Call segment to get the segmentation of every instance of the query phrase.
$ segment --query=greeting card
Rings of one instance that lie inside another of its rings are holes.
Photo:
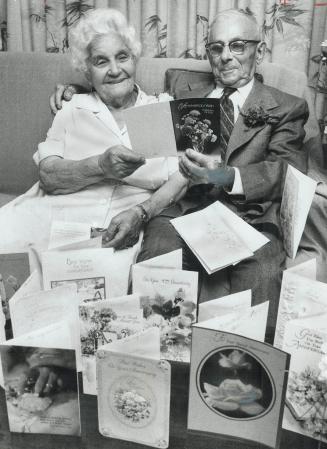
[[[279,444],[289,360],[289,355],[267,344],[237,335],[205,328],[201,328],[199,324],[193,327],[190,381],[190,391],[188,413],[188,430],[204,435],[214,435],[242,441],[247,448],[247,442],[256,442],[275,449]]]
[[[196,319],[198,277],[198,273],[189,271],[185,271],[174,269],[165,269],[138,265],[134,265],[132,270],[133,284],[133,291],[140,295],[141,306],[145,320],[145,327],[156,326],[160,328],[161,336],[161,357],[168,360],[185,362],[189,362],[190,357],[191,335],[191,325]]]
[[[193,148],[200,152],[208,154],[212,152],[219,145],[220,127],[219,123],[220,107],[219,99],[209,98],[188,98],[190,99],[177,100],[146,105],[126,110],[123,113],[132,147],[136,151],[148,158],[167,156],[177,156],[177,151],[185,151],[186,148]],[[144,128],[144,123],[148,124]]]
[[[313,264],[312,260],[293,268],[292,271],[288,270],[284,271],[281,289],[274,344],[277,348],[282,348],[284,338],[285,326],[288,321],[303,317],[311,317],[312,326],[327,331],[327,320],[325,323],[321,321],[321,316],[327,313],[327,284],[296,274],[295,268],[302,271],[303,266],[307,267]],[[310,275],[310,270],[308,270],[307,275]],[[315,274],[313,269],[311,275]]]
[[[99,423],[99,431],[103,436],[131,441],[141,444],[161,448],[167,448],[169,443],[170,380],[170,364],[166,361],[160,360],[159,341],[159,328],[151,328],[144,332],[102,347],[97,352],[98,411]]]
[[[7,320],[10,318],[9,309],[9,300],[17,291],[30,274],[30,266],[28,253],[8,253],[0,252],[0,297],[3,311]]]
[[[286,399],[286,404],[283,422],[283,428],[315,439],[323,442],[327,442],[327,381],[325,365],[322,364],[322,357],[326,358],[327,348],[327,332],[322,332],[314,327],[315,323],[311,322],[311,318],[304,318],[290,321],[286,323],[283,345],[283,349],[291,354],[291,360]],[[327,317],[327,313],[323,318],[326,323]]]
[[[114,342],[141,331],[144,325],[143,312],[140,306],[140,300],[138,295],[130,295],[122,297],[87,303],[79,306],[80,339],[83,379],[83,393],[97,395],[96,386],[95,354],[98,348],[106,344]]]
[[[200,322],[211,319],[212,317],[216,317],[232,313],[242,309],[251,307],[251,290],[246,290],[241,292],[240,292],[216,299],[210,300],[199,304],[198,309],[198,322]]]
[[[204,209],[170,220],[173,226],[187,244],[209,274],[213,273],[230,265],[235,264],[253,255],[252,253],[269,241],[265,236],[248,224],[220,202],[217,201]]]
[[[72,343],[68,326],[64,323],[56,323],[56,324],[8,341],[0,345],[1,359],[3,370],[9,426],[10,431],[14,432],[71,435],[80,435],[80,421],[78,385],[77,378],[75,352],[72,348]]]
[[[297,251],[305,225],[311,204],[316,190],[317,182],[299,171],[290,165],[288,165],[284,187],[280,212],[281,223],[283,234],[283,241],[285,250],[288,256],[293,259],[295,258]]]

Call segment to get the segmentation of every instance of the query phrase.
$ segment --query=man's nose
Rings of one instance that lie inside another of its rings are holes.
[[[221,54],[221,59],[223,62],[227,62],[228,60],[232,59],[232,55],[230,49],[229,50],[229,45],[225,45]]]

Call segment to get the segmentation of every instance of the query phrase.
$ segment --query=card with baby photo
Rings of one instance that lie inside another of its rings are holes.
[[[143,266],[138,264],[133,266],[132,272],[133,284],[133,292],[139,294],[145,320],[145,328],[155,326],[160,328],[161,336],[161,358],[174,361],[189,362],[190,358],[191,336],[191,324],[195,322],[197,314],[197,301],[198,273],[194,272],[175,269],[167,269]]]

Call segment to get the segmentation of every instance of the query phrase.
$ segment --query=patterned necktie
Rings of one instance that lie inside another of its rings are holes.
[[[221,127],[220,136],[220,145],[222,149],[222,159],[224,160],[226,153],[227,147],[234,125],[234,108],[232,100],[228,97],[238,89],[230,87],[224,87],[223,94],[220,100],[220,129]]]

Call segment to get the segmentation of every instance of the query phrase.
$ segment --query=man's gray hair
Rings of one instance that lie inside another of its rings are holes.
[[[255,16],[254,15],[250,10],[246,9],[247,10],[241,9],[235,9],[231,8],[220,12],[214,17],[209,27],[208,34],[209,37],[211,31],[215,25],[218,19],[226,15],[226,16],[230,16],[241,17],[243,21],[244,20],[247,20],[251,22],[255,31],[255,36],[253,36],[255,39],[262,40],[262,30],[257,21]]]
[[[136,59],[141,55],[141,43],[136,37],[135,28],[129,25],[124,15],[115,9],[105,8],[98,8],[84,14],[76,24],[72,28],[69,35],[69,42],[73,66],[78,70],[85,73],[88,71],[87,60],[90,55],[91,44],[101,37],[113,33],[118,35],[129,49]]]

